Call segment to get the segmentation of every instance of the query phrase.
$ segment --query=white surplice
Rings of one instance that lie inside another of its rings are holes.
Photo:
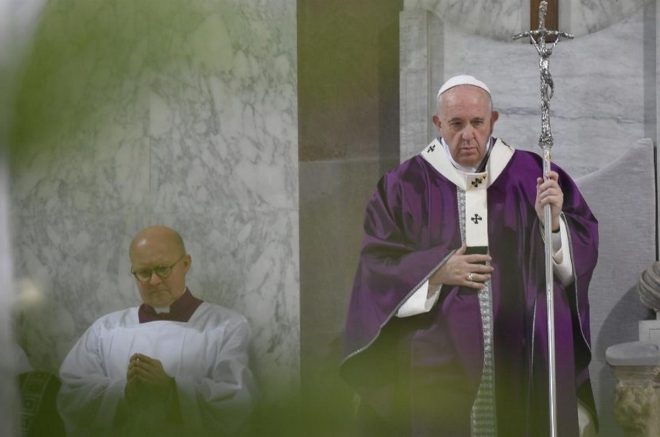
[[[116,435],[115,417],[124,397],[127,369],[130,357],[135,353],[141,353],[161,361],[166,374],[175,378],[183,428],[190,435],[203,435],[232,432],[240,427],[250,412],[254,390],[252,376],[248,366],[248,353],[249,325],[242,315],[221,306],[204,302],[195,311],[188,322],[162,321],[139,323],[137,307],[111,313],[98,319],[77,342],[64,361],[60,369],[62,385],[58,398],[58,406],[69,435]]]

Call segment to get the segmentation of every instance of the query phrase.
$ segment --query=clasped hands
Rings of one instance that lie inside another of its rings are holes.
[[[125,397],[130,404],[138,401],[160,402],[168,400],[176,389],[174,378],[170,377],[164,370],[160,361],[143,354],[135,353],[130,358],[127,370],[127,382],[125,388]]]
[[[463,245],[429,278],[429,293],[436,289],[439,284],[463,286],[479,290],[484,287],[484,283],[490,280],[493,267],[489,264],[492,260],[489,255],[481,254],[465,254],[467,246]],[[548,174],[548,179],[544,181],[543,178],[537,178],[536,188],[535,211],[540,221],[544,225],[544,208],[546,204],[550,204],[551,210],[552,231],[559,231],[559,218],[563,205],[563,193],[558,183],[558,174],[551,170]]]

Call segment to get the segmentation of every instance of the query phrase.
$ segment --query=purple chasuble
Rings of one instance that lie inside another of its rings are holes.
[[[187,287],[184,294],[171,305],[169,313],[158,313],[150,306],[144,303],[139,306],[138,313],[139,323],[144,323],[161,320],[166,320],[183,322],[187,322],[198,307],[203,301],[193,296]]]
[[[470,436],[470,412],[480,383],[483,361],[483,336],[477,290],[456,286],[443,286],[438,302],[428,313],[402,318],[395,317],[398,308],[461,244],[456,186],[418,155],[400,165],[381,179],[367,206],[361,254],[348,309],[341,374],[361,396],[359,425],[364,435]],[[542,160],[537,154],[516,150],[503,171],[487,189],[489,251],[494,269],[491,279],[493,301],[496,407],[499,436],[545,436],[549,434],[544,255],[544,245],[539,221],[535,211],[536,178],[542,175]],[[578,437],[577,398],[596,417],[588,370],[591,357],[590,346],[588,287],[597,259],[597,222],[572,180],[564,171],[553,165],[564,194],[563,215],[567,224],[575,280],[565,288],[555,279],[556,353],[559,436]]]

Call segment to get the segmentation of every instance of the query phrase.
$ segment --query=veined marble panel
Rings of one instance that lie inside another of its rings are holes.
[[[178,26],[175,33],[167,28],[167,35],[152,38],[158,43],[157,56],[151,60],[153,69],[159,71],[150,82],[150,111],[149,140],[152,164],[151,191],[156,192],[154,209],[168,212],[175,206],[194,213],[202,213],[211,209],[222,210],[231,205],[244,205],[253,208],[297,208],[297,137],[295,13],[291,1],[264,8],[246,6],[239,2],[207,2],[206,6],[219,3],[223,7],[213,7],[192,26]]]
[[[54,217],[20,214],[14,214],[14,254],[16,262],[15,273],[20,298],[16,310],[19,338],[27,353],[34,368],[57,372],[60,363],[78,337],[100,316],[109,312],[135,305],[139,302],[139,296],[133,283],[127,258],[132,229],[139,228],[135,224],[127,223],[124,217],[106,217],[102,219],[96,215],[78,213]]]
[[[139,61],[148,55],[147,49],[137,25],[139,9],[128,3],[119,1],[101,2],[94,0],[87,2],[54,1],[47,4],[35,38],[34,48],[26,60],[14,109],[12,131],[12,195],[15,206],[22,211],[56,216],[66,211],[94,211],[100,214],[118,210],[129,205],[140,204],[144,193],[148,188],[148,145],[144,137],[148,121],[148,72]]]
[[[576,35],[582,35],[595,32],[606,28],[635,13],[647,3],[653,0],[560,0],[559,4],[560,22],[565,21],[568,27],[566,31],[574,33]],[[568,21],[565,20],[566,16],[565,10],[570,16]]]
[[[272,95],[260,102],[250,101],[253,95],[230,89],[228,84],[215,78],[199,76],[193,79],[201,88],[159,81],[152,94],[151,105],[150,143],[152,168],[150,184],[155,209],[161,211],[184,208],[192,213],[203,213],[210,210],[222,210],[233,205],[244,205],[253,208],[297,208],[297,146],[296,115],[290,112],[295,105],[293,84],[288,83],[291,94],[286,100]],[[267,87],[262,84],[256,92],[268,94]],[[173,78],[170,82],[178,82],[178,78]],[[200,114],[205,114],[207,118],[200,118]]]
[[[276,386],[294,387],[298,379],[299,321],[296,5],[294,0],[276,2],[220,0],[57,0],[49,2],[37,33],[34,51],[29,56],[15,110],[12,141],[12,208],[17,277],[31,279],[29,289],[42,291],[36,304],[22,304],[19,322],[24,344],[36,368],[55,370],[72,344],[98,316],[140,302],[129,272],[127,249],[131,236],[144,226],[160,222],[180,230],[195,261],[189,278],[191,289],[205,299],[237,309],[250,320],[253,332],[252,352],[258,377],[265,382],[264,396],[273,397]]]
[[[459,27],[468,32],[498,39],[510,39],[512,34],[520,32],[528,23],[527,15],[523,15],[524,5],[527,0],[404,0],[404,10],[426,9],[433,12],[445,23]],[[530,9],[527,5],[527,14]]]
[[[500,40],[509,40],[513,34],[529,30],[529,0],[404,0],[404,10],[425,9],[432,11],[446,23],[461,27],[464,31]],[[584,35],[606,28],[631,15],[641,8],[645,3],[656,0],[559,0],[558,8],[560,17],[560,30],[578,35]]]

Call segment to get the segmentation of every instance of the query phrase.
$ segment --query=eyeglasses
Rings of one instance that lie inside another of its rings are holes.
[[[157,266],[151,269],[146,269],[135,271],[131,268],[131,273],[139,282],[146,283],[150,281],[154,272],[161,280],[168,278],[172,272],[174,266],[180,262],[186,255],[184,254],[176,261],[172,264],[168,266]]]

